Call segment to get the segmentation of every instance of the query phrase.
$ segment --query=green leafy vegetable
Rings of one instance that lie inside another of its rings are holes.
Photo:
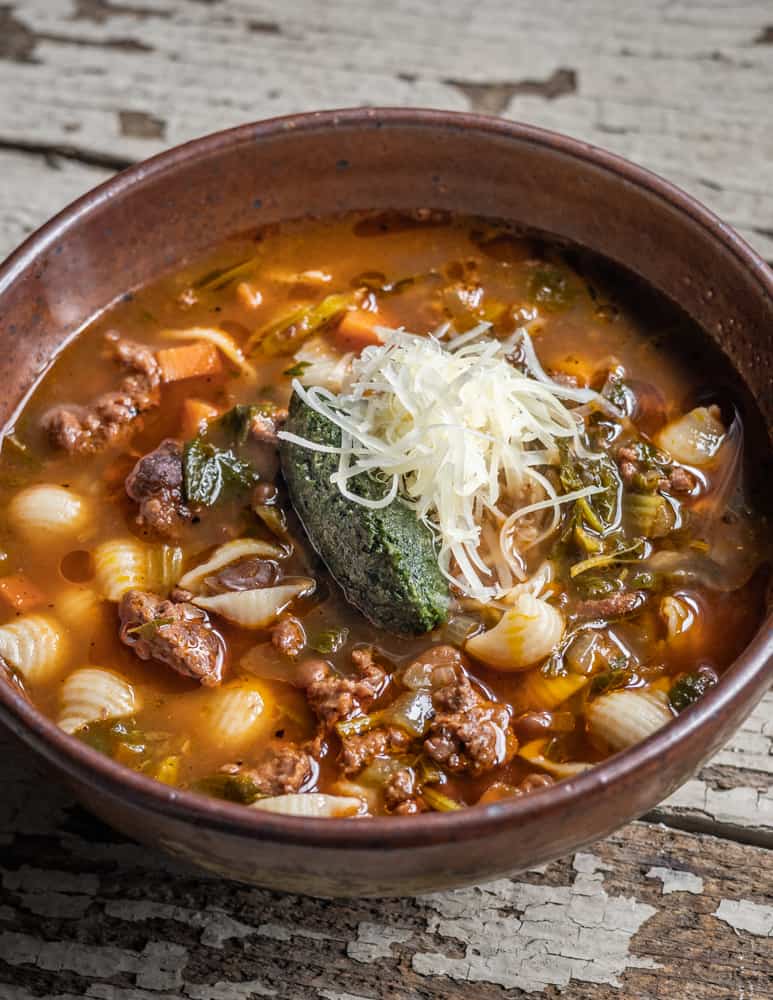
[[[127,635],[135,635],[140,639],[151,639],[160,627],[174,622],[174,618],[169,617],[156,618],[127,630]]]
[[[220,449],[199,437],[185,445],[183,460],[184,486],[186,498],[189,502],[197,505],[212,506],[228,491],[246,489],[255,484],[258,477],[249,464],[236,456],[233,451]]]
[[[669,691],[669,702],[674,710],[679,713],[697,702],[716,682],[710,674],[696,673],[685,674],[676,681]]]
[[[527,286],[527,294],[531,302],[543,307],[546,311],[555,312],[560,311],[568,307],[574,298],[576,291],[572,284],[570,274],[564,269],[554,265],[546,264],[538,267],[531,273]]]
[[[322,655],[329,655],[337,652],[346,644],[349,634],[349,629],[345,627],[339,627],[326,630],[318,634],[310,640],[308,644],[310,648]]]
[[[232,774],[219,773],[197,780],[192,786],[192,790],[233,802],[244,804],[250,804],[262,796],[260,786],[251,778],[247,775],[238,773]]]
[[[305,361],[300,361],[283,371],[283,375],[290,377],[301,377],[307,370],[311,366],[311,362]]]
[[[263,401],[256,404],[239,404],[233,407],[221,416],[218,421],[218,425],[226,431],[235,443],[241,445],[247,441],[252,423],[257,417],[270,417],[276,414],[281,408],[273,401]]]

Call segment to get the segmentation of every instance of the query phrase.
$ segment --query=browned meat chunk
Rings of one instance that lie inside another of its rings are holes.
[[[376,728],[364,734],[348,736],[342,739],[342,749],[339,760],[346,775],[353,775],[372,762],[375,757],[386,755],[404,750],[410,742],[410,735],[397,727],[392,726]]]
[[[316,771],[316,765],[306,752],[292,745],[269,747],[263,759],[254,767],[244,768],[239,765],[226,765],[221,770],[226,773],[237,774],[248,779],[254,784],[259,795],[272,796],[298,792],[309,784]]]
[[[305,646],[306,638],[304,629],[300,621],[289,614],[281,617],[271,630],[271,641],[275,648],[283,655],[293,657],[298,656]]]
[[[276,407],[266,407],[264,411],[257,408],[250,419],[249,432],[252,438],[259,442],[272,445],[278,445],[278,432],[287,420],[288,414],[287,409]]]
[[[668,478],[668,489],[674,493],[691,493],[696,485],[696,479],[689,471],[680,466],[675,466],[670,472]]]
[[[250,590],[273,586],[279,576],[279,568],[275,562],[257,557],[248,557],[236,561],[228,565],[217,574],[205,578],[205,583],[209,589],[215,592]]]
[[[357,649],[352,652],[352,658],[355,668],[355,676],[345,676],[334,673],[330,665],[320,660],[309,661],[304,667],[306,694],[310,706],[324,727],[329,730],[339,721],[357,714],[364,714],[383,688],[387,678],[385,671],[374,662],[371,651],[366,649]]]
[[[205,686],[216,686],[221,682],[225,658],[225,644],[223,638],[211,625],[206,612],[186,602],[176,603],[142,591],[131,590],[122,596],[119,606],[119,614],[121,622],[120,639],[143,660],[153,659],[166,664],[183,676],[195,679]]]
[[[582,601],[576,606],[574,613],[577,617],[585,619],[606,619],[615,618],[630,614],[638,610],[645,603],[646,595],[640,591],[623,592],[599,599]]]
[[[411,815],[424,810],[424,805],[421,799],[417,797],[418,788],[414,771],[408,766],[395,772],[389,780],[384,789],[384,803],[387,810],[392,813],[400,815]]]
[[[484,700],[472,687],[467,676],[463,675],[458,681],[436,692],[433,699],[437,711],[424,744],[425,751],[435,762],[454,772],[466,772],[477,775],[505,763],[513,754],[516,744],[509,725],[510,713],[506,706]]]
[[[138,416],[159,404],[161,375],[154,353],[149,347],[120,337],[115,332],[106,334],[107,345],[114,359],[130,372],[122,381],[118,390],[101,395],[89,406],[66,405],[55,407],[44,415],[42,423],[53,445],[71,453],[92,454],[110,445],[120,443],[135,429]]]
[[[181,445],[173,439],[166,439],[153,451],[141,458],[127,478],[125,486],[128,496],[139,504],[138,522],[160,536],[174,538],[178,536],[181,528],[192,516],[185,503],[183,492],[183,450]]]

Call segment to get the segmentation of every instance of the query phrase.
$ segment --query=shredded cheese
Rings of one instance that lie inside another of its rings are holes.
[[[541,368],[528,333],[522,328],[504,342],[487,336],[488,324],[484,324],[441,343],[437,335],[419,336],[400,329],[377,328],[384,345],[368,347],[352,363],[350,376],[337,396],[324,387],[306,387],[294,379],[293,390],[313,409],[341,429],[341,447],[327,447],[282,430],[280,437],[306,448],[339,455],[339,467],[330,479],[350,501],[378,510],[399,499],[415,508],[416,516],[432,530],[437,540],[440,569],[461,594],[483,601],[498,597],[512,585],[512,575],[525,579],[524,552],[558,526],[561,505],[600,491],[592,486],[561,495],[543,470],[560,463],[559,441],[568,441],[579,457],[592,457],[581,441],[582,419],[565,402],[617,411],[593,390],[558,385]],[[378,500],[365,499],[349,488],[350,480],[367,471],[384,477],[384,496]],[[548,511],[548,524],[520,538],[517,524],[525,515]],[[530,374],[519,371],[506,358],[518,346]]]

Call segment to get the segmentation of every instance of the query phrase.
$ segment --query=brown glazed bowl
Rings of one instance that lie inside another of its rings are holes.
[[[773,416],[773,277],[762,260],[729,228],[685,194],[650,173],[593,146],[524,125],[482,117],[433,111],[363,109],[309,114],[247,125],[195,141],[125,171],[73,204],[30,238],[0,269],[0,364],[5,390],[0,401],[0,425],[7,422],[54,354],[78,328],[120,295],[238,231],[277,220],[356,209],[411,209],[429,207],[512,220],[586,246],[627,267],[673,300],[702,325],[750,390],[756,419],[769,433]],[[532,796],[452,813],[366,820],[309,820],[268,814],[161,785],[121,766],[64,733],[5,684],[0,684],[0,720],[50,763],[89,809],[127,834],[229,877],[276,889],[325,896],[409,894],[492,879],[550,860],[600,838],[665,798],[726,741],[773,681],[772,614],[709,696],[646,741],[583,774]]]

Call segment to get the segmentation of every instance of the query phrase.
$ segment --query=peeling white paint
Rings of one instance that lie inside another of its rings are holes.
[[[410,930],[381,925],[363,921],[357,925],[356,939],[347,944],[347,955],[354,960],[361,962],[374,962],[381,958],[393,958],[392,945],[408,942],[413,934]]]
[[[690,872],[660,867],[652,867],[647,872],[645,878],[661,880],[662,886],[662,894],[666,895],[676,892],[685,892],[702,895],[704,887],[703,879]]]
[[[139,922],[150,919],[161,919],[173,921],[202,929],[201,944],[216,948],[222,948],[225,941],[236,938],[243,938],[256,933],[256,928],[236,920],[221,910],[198,911],[188,908],[154,902],[149,900],[110,900],[105,903],[104,910],[106,915],[133,922]]]
[[[318,992],[319,1000],[374,1000],[374,995],[355,994],[324,989]]]
[[[483,886],[424,898],[434,912],[429,921],[429,931],[464,943],[465,957],[457,958],[434,953],[416,953],[411,962],[420,975],[449,975],[464,981],[494,983],[505,988],[537,993],[551,985],[565,988],[572,980],[620,985],[619,977],[629,968],[658,969],[655,961],[630,953],[631,938],[657,910],[631,897],[611,896],[604,889],[602,872],[607,868],[594,855],[578,854],[574,857],[575,879],[571,886],[536,885],[503,880]]]
[[[250,1000],[254,997],[272,997],[277,995],[277,991],[256,980],[240,982],[220,981],[213,984],[186,985],[183,995],[193,1000]]]
[[[773,906],[766,905],[747,900],[722,900],[713,915],[731,926],[737,931],[745,931],[753,935],[763,937],[773,937]]]
[[[661,812],[697,816],[725,825],[753,828],[773,834],[773,789],[761,790],[743,784],[727,789],[715,789],[699,778],[694,778],[685,783],[658,808]]]
[[[136,986],[156,991],[172,989],[181,985],[181,973],[188,959],[188,950],[174,944],[149,942],[141,952],[110,946],[85,945],[77,942],[55,942],[40,940],[24,934],[3,931],[0,935],[0,959],[12,966],[28,965],[52,972],[70,971],[89,979],[99,979],[121,972],[136,973]]]

